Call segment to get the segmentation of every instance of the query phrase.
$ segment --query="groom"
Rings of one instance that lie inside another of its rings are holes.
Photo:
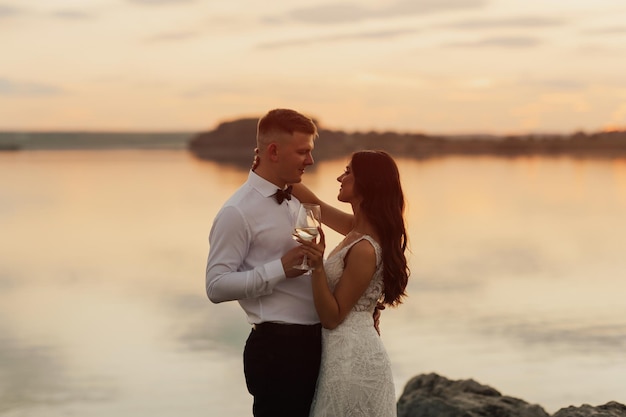
[[[206,289],[209,299],[214,303],[237,300],[245,312],[252,329],[244,349],[244,371],[248,390],[254,396],[253,411],[254,417],[308,417],[319,370],[321,350],[321,327],[313,302],[310,277],[294,267],[300,263],[303,255],[299,245],[292,238],[295,217],[300,203],[286,191],[287,184],[299,183],[306,168],[314,163],[312,153],[318,133],[313,121],[300,113],[287,109],[274,109],[258,120],[257,139],[258,156],[246,182],[229,198],[215,217],[209,237],[210,247],[206,271]]]

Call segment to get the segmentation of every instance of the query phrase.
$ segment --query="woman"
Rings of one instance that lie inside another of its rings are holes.
[[[403,218],[404,200],[397,167],[390,155],[383,151],[361,151],[353,154],[350,163],[337,179],[341,184],[337,200],[351,204],[353,214],[345,213],[319,200],[310,190],[299,184],[294,185],[294,194],[300,201],[320,204],[324,224],[346,236],[324,263],[325,237],[320,229],[320,243],[300,241],[312,268],[312,287],[315,305],[323,327],[322,340],[322,363],[310,415],[314,417],[331,416],[366,416],[377,417],[396,416],[396,400],[389,358],[374,327],[373,314],[378,302],[391,306],[397,306],[405,295],[409,272],[405,256],[407,237]]]

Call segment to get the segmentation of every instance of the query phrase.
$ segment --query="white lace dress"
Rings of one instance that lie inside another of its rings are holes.
[[[348,250],[355,244],[363,239],[368,240],[375,249],[378,267],[367,289],[343,322],[333,330],[322,329],[322,353],[321,366],[310,415],[312,417],[393,417],[397,416],[394,384],[389,359],[381,340],[373,325],[373,312],[383,288],[382,265],[382,251],[378,243],[365,234],[343,248],[333,251],[325,262],[325,268],[329,285],[332,291],[341,277],[344,267],[344,258]]]

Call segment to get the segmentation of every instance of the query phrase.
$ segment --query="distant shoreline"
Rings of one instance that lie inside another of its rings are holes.
[[[351,133],[329,130],[321,128],[315,147],[315,156],[320,160],[349,154],[360,149],[383,149],[396,156],[423,159],[453,155],[514,157],[535,155],[614,158],[619,157],[626,157],[626,131],[586,133],[580,132],[569,135],[545,134],[496,136],[492,135],[430,135],[418,133],[413,134],[390,132],[359,132]],[[220,124],[216,129],[195,135],[189,144],[189,149],[197,158],[248,166],[252,159],[253,142],[256,132],[257,119],[242,119]]]
[[[430,135],[418,133],[376,132],[347,132],[320,128],[314,156],[319,160],[342,157],[360,149],[383,149],[395,156],[419,159],[456,155],[463,156],[484,156],[513,157],[539,155],[548,156],[568,156],[580,158],[617,158],[626,157],[626,131],[598,132],[589,134],[581,132],[568,135],[548,134],[516,135],[499,136],[495,135]],[[144,150],[157,149],[186,150],[199,159],[245,166],[250,165],[256,132],[257,119],[248,118],[222,123],[213,130],[198,133],[190,132],[83,132],[79,131],[61,132],[0,132],[0,152],[9,152],[35,150],[99,150],[132,149]]]
[[[186,149],[188,142],[193,136],[194,132],[90,132],[72,131],[64,132],[0,132],[0,151],[45,150],[68,150],[131,149]]]

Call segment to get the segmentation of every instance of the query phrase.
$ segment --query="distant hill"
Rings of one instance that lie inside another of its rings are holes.
[[[602,132],[587,134],[581,131],[570,135],[520,135],[514,136],[468,135],[450,136],[387,132],[347,132],[320,128],[314,154],[317,160],[346,156],[359,149],[383,149],[395,156],[409,157],[422,159],[448,155],[489,155],[510,157],[524,155],[569,155],[579,157],[626,157],[626,131]],[[255,142],[257,119],[247,118],[220,123],[215,130],[196,134],[189,142],[189,150],[198,158],[249,166],[252,160]]]
[[[35,150],[61,150],[114,149],[185,149],[193,134],[188,132],[81,132],[74,131],[70,132],[0,132],[0,151]]]

